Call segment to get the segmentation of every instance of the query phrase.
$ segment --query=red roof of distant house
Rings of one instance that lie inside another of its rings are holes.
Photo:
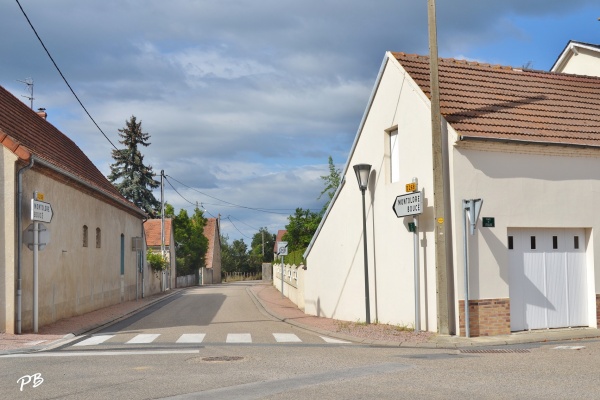
[[[273,248],[274,253],[277,253],[277,248],[278,242],[282,241],[283,236],[287,233],[287,230],[278,230],[276,237],[276,239],[274,245],[274,250]]]
[[[441,114],[462,137],[591,146],[600,146],[600,78],[529,70],[451,59],[439,59],[440,100]],[[429,57],[397,53],[392,54],[426,94],[430,96]]]
[[[144,228],[147,246],[152,246],[161,247],[161,219],[151,219],[144,222]],[[172,223],[172,218],[165,218],[165,246],[170,246],[171,229]]]
[[[28,107],[5,89],[0,86],[0,143],[18,156],[21,160],[26,161],[33,155],[59,169],[76,177],[105,195],[130,209],[139,210],[139,216],[145,216],[144,212],[140,210],[124,198],[113,185],[98,169],[75,143],[42,117]]]

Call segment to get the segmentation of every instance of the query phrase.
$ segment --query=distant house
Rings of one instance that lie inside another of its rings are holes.
[[[163,289],[172,288],[176,288],[176,262],[174,232],[172,228],[172,218],[165,218],[164,223],[165,245],[165,256],[169,263],[169,268],[164,274]],[[160,253],[162,249],[161,228],[162,223],[160,219],[149,219],[144,224],[145,234],[147,249]]]
[[[305,313],[345,320],[365,320],[362,198],[352,166],[364,163],[372,166],[366,197],[366,221],[370,308],[371,321],[412,326],[419,320],[421,330],[437,331],[446,325],[450,334],[465,335],[467,314],[471,336],[507,334],[515,331],[568,327],[598,327],[600,316],[600,234],[599,196],[600,190],[600,78],[528,70],[450,59],[440,59],[439,72],[447,199],[445,219],[434,214],[429,57],[388,52],[385,56],[343,172],[343,180],[305,255]],[[403,195],[415,177],[423,200],[417,222],[410,216],[397,217],[393,209],[398,196]],[[465,200],[483,199],[483,205],[473,236],[465,227]],[[447,271],[436,271],[436,236],[444,235],[446,241]],[[595,59],[596,49],[576,45],[581,58],[585,50]],[[415,272],[415,234],[419,264]],[[438,299],[438,286],[449,295]],[[437,277],[447,275],[446,285]],[[412,233],[411,223],[416,223],[416,233]]]
[[[218,218],[208,218],[204,230],[204,235],[208,240],[208,247],[205,259],[205,268],[202,268],[202,284],[212,284],[221,283],[221,253],[220,230],[220,223]]]
[[[273,253],[276,260],[278,257],[278,246],[279,242],[283,241],[283,237],[287,232],[287,230],[278,230],[277,232],[276,239],[274,244]]]
[[[600,46],[592,44],[584,43],[571,40],[566,46],[550,70],[553,72],[592,76],[600,76]]]
[[[144,262],[144,245],[140,248],[142,256],[133,249],[134,238],[141,238],[144,234],[142,223],[146,214],[124,198],[88,158],[75,143],[47,121],[45,113],[37,114],[6,90],[0,87],[0,223],[0,332],[33,331],[36,311],[38,327],[68,317],[85,313],[121,302],[135,299],[143,293],[151,294],[160,290],[159,281],[153,278]],[[24,233],[32,224],[31,203],[35,191],[38,199],[50,204],[53,214],[51,221],[43,224],[50,240],[39,253],[37,286],[39,295],[37,304],[34,303],[34,283],[33,252],[28,248]]]

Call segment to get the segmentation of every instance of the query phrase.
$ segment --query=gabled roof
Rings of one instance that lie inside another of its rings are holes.
[[[478,138],[600,147],[600,78],[528,70],[450,59],[439,59],[440,105],[442,115],[463,139]],[[429,98],[430,92],[429,58],[424,56],[391,53]]]
[[[565,47],[549,71],[556,72],[561,72],[564,68],[564,64],[573,54],[577,54],[579,49],[584,49],[588,50],[592,52],[596,52],[600,55],[600,46],[592,44],[570,40]]]
[[[146,241],[147,246],[161,247],[161,219],[151,219],[144,222],[144,229]],[[165,246],[170,246],[171,231],[172,223],[172,218],[165,218]]]
[[[215,251],[218,247],[220,250],[220,234],[219,230],[218,221],[216,218],[209,218],[206,222],[204,229],[204,235],[208,240],[208,247],[207,252],[205,256],[205,263],[207,268],[213,268],[213,263]]]
[[[131,203],[121,196],[119,192],[97,168],[76,144],[51,124],[2,87],[0,87],[0,143],[12,151],[23,161],[28,161],[32,155],[65,173],[70,174],[83,182],[89,187],[103,194],[131,211],[136,210],[141,218],[146,215]],[[38,167],[34,162],[34,168]]]

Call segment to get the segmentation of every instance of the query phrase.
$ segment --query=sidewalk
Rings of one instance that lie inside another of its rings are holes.
[[[600,330],[592,328],[573,328],[531,331],[488,337],[469,338],[443,335],[427,332],[415,333],[397,326],[381,324],[372,324],[368,325],[306,315],[293,303],[282,295],[272,284],[259,284],[249,289],[266,312],[277,319],[296,326],[328,336],[357,343],[386,346],[403,347],[438,348],[455,349],[482,346],[494,346],[511,345],[531,343],[596,338],[600,338]]]
[[[292,325],[326,336],[355,343],[383,346],[452,349],[480,346],[498,346],[541,342],[560,341],[600,337],[600,330],[591,328],[558,329],[516,333],[502,336],[471,338],[438,335],[430,332],[415,333],[403,327],[383,324],[369,324],[341,321],[328,318],[312,316],[305,314],[286,298],[270,283],[258,283],[246,289],[256,305],[266,313],[277,319]],[[185,289],[175,289],[155,295],[115,305],[82,315],[62,320],[50,325],[41,327],[38,334],[28,333],[20,335],[0,334],[0,355],[21,352],[33,352],[53,348],[66,343],[73,338],[140,311]]]
[[[74,337],[93,330],[133,314],[146,308],[157,302],[174,295],[182,289],[174,289],[158,294],[114,305],[81,315],[61,320],[46,326],[40,327],[38,334],[26,333],[20,335],[0,333],[0,355],[12,353],[33,352],[56,347],[67,342]]]

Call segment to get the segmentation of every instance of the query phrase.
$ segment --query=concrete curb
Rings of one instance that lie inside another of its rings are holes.
[[[253,292],[251,288],[246,288],[248,292],[256,305],[263,312],[278,320],[308,331],[334,338],[359,344],[375,346],[390,347],[434,349],[441,349],[454,350],[463,348],[486,347],[530,344],[579,340],[594,339],[600,338],[600,329],[590,328],[569,328],[538,331],[520,332],[508,335],[485,337],[468,338],[455,336],[446,336],[438,335],[425,342],[393,342],[362,338],[341,333],[320,329],[279,315],[264,304],[258,295]]]
[[[52,350],[65,345],[73,341],[82,335],[95,332],[107,326],[136,314],[185,290],[185,288],[178,289],[171,289],[169,293],[163,295],[139,307],[121,315],[112,317],[99,323],[96,323],[67,334],[64,337],[42,345],[33,346],[29,347],[0,351],[0,356],[11,354],[26,354],[44,351]]]

